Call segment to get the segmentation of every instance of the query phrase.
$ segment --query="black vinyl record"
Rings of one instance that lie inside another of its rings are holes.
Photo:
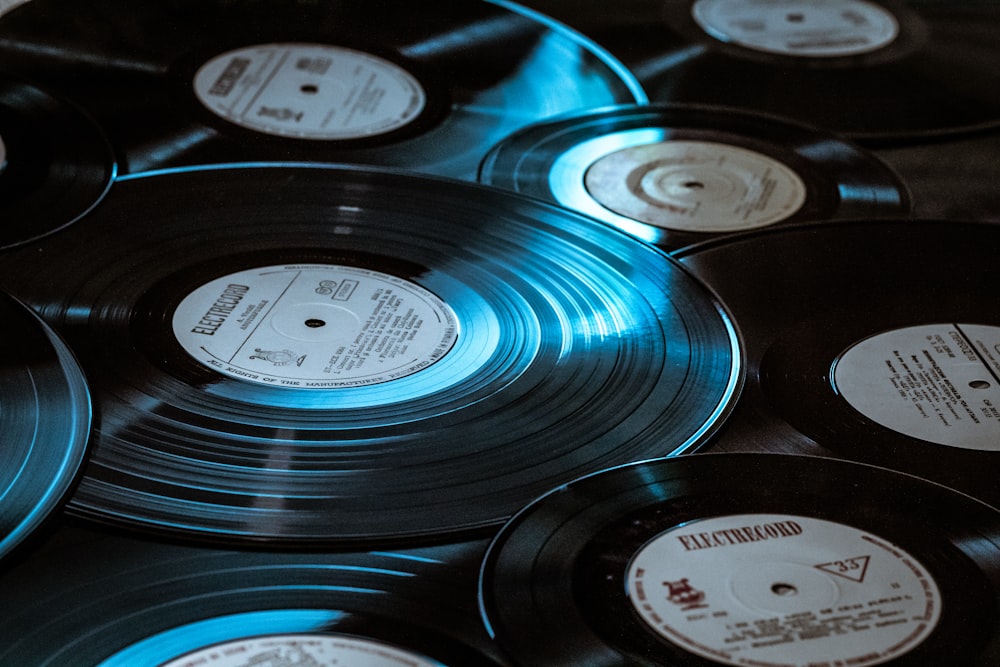
[[[653,105],[609,108],[578,113],[532,125],[513,134],[489,151],[480,168],[479,181],[540,198],[595,217],[669,250],[717,235],[782,223],[856,217],[899,216],[908,213],[909,197],[905,187],[890,169],[858,146],[826,133],[783,119],[725,108],[675,105]]]
[[[90,210],[105,195],[115,176],[116,164],[112,150],[102,130],[88,117],[75,107],[32,85],[0,75],[0,250],[22,244],[58,230],[76,221]]]
[[[729,308],[744,339],[747,358],[747,380],[736,409],[712,447],[845,456],[931,478],[1000,506],[1000,416],[997,412],[1000,388],[1000,314],[995,307],[1000,273],[993,258],[1000,243],[1000,227],[987,223],[912,220],[805,225],[739,235],[682,249],[675,256],[710,285]]]
[[[767,667],[817,665],[995,665],[1000,658],[1000,519],[996,510],[943,486],[881,468],[832,459],[772,454],[704,454],[630,464],[580,479],[551,492],[520,512],[499,534],[487,553],[481,578],[482,608],[491,633],[517,665],[659,666],[758,665]]]
[[[70,525],[1,579],[6,603],[0,613],[0,663],[7,665],[96,665],[123,667],[289,665],[320,667],[361,664],[376,667],[496,667],[495,651],[476,614],[476,567],[486,544],[475,542],[394,552],[348,553],[262,553],[227,551],[148,542]]]
[[[0,559],[30,538],[52,514],[62,508],[84,461],[92,418],[90,397],[84,375],[74,356],[59,336],[27,307],[5,294],[0,293],[0,409]]]
[[[108,129],[128,173],[203,163],[254,161],[304,161],[347,162],[400,168],[473,180],[484,150],[515,129],[554,114],[589,106],[644,101],[644,94],[629,73],[616,60],[578,34],[542,15],[504,0],[427,4],[386,0],[365,3],[259,0],[237,2],[180,0],[141,4],[120,0],[91,1],[84,10],[72,0],[35,0],[0,18],[0,59],[30,77],[48,83],[92,112]]]
[[[68,509],[75,514],[170,533],[236,541],[343,542],[428,536],[498,525],[527,501],[567,479],[626,461],[676,453],[700,446],[726,412],[740,380],[739,346],[727,316],[715,298],[665,254],[605,225],[562,209],[474,184],[351,168],[262,166],[257,168],[216,168],[124,178],[88,222],[40,245],[8,256],[0,268],[0,283],[29,302],[72,342],[88,372],[99,412],[90,463]]]
[[[692,103],[732,106],[790,117],[841,134],[868,141],[906,140],[994,126],[1000,121],[1000,99],[992,66],[999,54],[995,37],[1000,26],[1000,7],[994,2],[934,0],[827,0],[804,2],[793,0],[633,0],[610,11],[604,3],[565,3],[556,1],[535,3],[608,49],[634,73],[653,102]]]

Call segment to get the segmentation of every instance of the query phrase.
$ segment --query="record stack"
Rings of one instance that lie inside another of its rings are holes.
[[[483,0],[441,4],[299,0],[0,1],[0,510],[0,665],[412,667],[1000,665],[1000,322],[996,254],[1000,244],[1000,88],[992,84],[1000,3],[889,0],[633,0],[627,3]]]

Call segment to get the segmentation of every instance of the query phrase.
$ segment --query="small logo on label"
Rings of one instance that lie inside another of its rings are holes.
[[[866,555],[815,565],[816,568],[837,576],[861,583],[865,576],[870,559],[870,556]]]
[[[668,588],[667,600],[681,607],[683,611],[700,608],[706,608],[709,606],[703,603],[706,596],[704,592],[693,587],[689,584],[688,578],[686,578],[676,581],[664,581],[662,584]]]
[[[267,361],[276,366],[286,366],[294,362],[296,366],[301,366],[307,355],[297,357],[293,351],[287,349],[279,350],[263,350],[259,348],[255,348],[255,354],[251,355],[249,359],[259,359]]]
[[[284,122],[291,120],[296,122],[300,122],[304,116],[304,112],[297,112],[289,108],[279,108],[262,106],[257,111],[258,116],[268,117],[274,120]]]
[[[233,58],[222,73],[209,89],[208,94],[215,96],[225,96],[229,94],[250,63],[250,59],[246,58]]]

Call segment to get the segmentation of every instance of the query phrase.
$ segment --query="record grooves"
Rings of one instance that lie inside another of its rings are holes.
[[[101,665],[105,667],[204,665],[372,665],[376,667],[437,667],[441,665],[497,666],[499,661],[475,614],[475,565],[486,545],[476,542],[392,552],[346,553],[258,553],[196,548],[138,540],[69,524],[56,540],[1,579],[8,603],[0,613],[0,663],[15,665]]]
[[[0,268],[0,283],[23,298],[71,340],[90,376],[99,413],[91,460],[68,511],[102,521],[182,536],[224,541],[331,544],[427,538],[493,527],[543,491],[576,476],[628,461],[700,447],[727,412],[741,377],[737,341],[724,311],[712,296],[666,255],[598,222],[535,201],[471,184],[344,168],[262,166],[178,171],[123,179],[84,228],[67,230],[30,251],[11,253]],[[79,246],[100,249],[81,258]]]
[[[106,193],[116,173],[115,157],[102,129],[76,107],[33,85],[5,77],[0,77],[0,249],[21,245],[67,226],[86,214]]]
[[[517,664],[574,665],[770,665],[845,664],[928,665],[942,662],[985,667],[1000,658],[1000,515],[994,509],[942,486],[881,468],[823,458],[769,454],[704,454],[630,464],[580,479],[551,492],[523,510],[500,532],[488,551],[481,577],[481,606],[492,634]]]
[[[526,194],[593,216],[668,250],[723,234],[771,225],[808,221],[901,216],[909,212],[909,196],[906,187],[890,169],[862,148],[828,133],[786,119],[721,107],[658,104],[585,111],[538,123],[516,132],[491,149],[480,166],[479,179],[482,183]]]
[[[473,180],[482,150],[527,123],[584,106],[640,102],[645,100],[640,87],[616,60],[581,36],[547,18],[508,2],[476,2],[418,7],[406,2],[381,2],[378,9],[349,3],[277,2],[173,2],[141,7],[119,0],[89,3],[85,13],[74,3],[61,0],[36,0],[5,15],[0,22],[0,49],[24,76],[47,83],[94,114],[108,128],[126,173],[217,162],[274,161],[346,162],[400,168]],[[551,87],[549,81],[573,81],[572,86]],[[66,17],[73,17],[73,30],[62,30]]]
[[[5,557],[23,544],[62,507],[73,487],[84,461],[92,418],[90,397],[85,377],[73,354],[60,337],[25,305],[5,294],[0,293],[0,385],[0,538],[0,558]]]

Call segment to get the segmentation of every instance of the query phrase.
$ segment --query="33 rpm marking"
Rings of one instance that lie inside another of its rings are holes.
[[[703,232],[733,231],[756,228],[784,220],[795,214],[806,201],[806,187],[801,178],[785,165],[772,158],[744,148],[711,142],[677,140],[632,145],[601,156],[587,168],[584,178],[586,190],[596,201],[619,215],[663,228]]]
[[[380,642],[355,637],[305,634],[289,634],[268,636],[237,640],[205,648],[165,663],[160,667],[249,667],[255,665],[326,667],[344,666],[355,667],[443,667],[439,662],[430,660],[408,651],[404,651]]]
[[[698,0],[692,7],[693,19],[709,34],[717,39],[767,53],[806,57],[833,57],[859,55],[875,51],[893,42],[899,33],[899,26],[894,16],[883,7],[861,0],[819,0],[811,2],[796,0]]]
[[[212,112],[243,127],[268,134],[314,140],[341,140],[367,137],[391,132],[406,125],[417,117],[426,106],[426,94],[417,79],[398,65],[374,55],[342,47],[302,43],[275,43],[245,47],[227,52],[210,59],[196,73],[193,84],[196,97]]]
[[[642,547],[630,563],[627,575],[628,595],[640,617],[659,635],[693,653],[727,665],[779,666],[850,665],[857,667],[881,664],[910,652],[930,635],[941,617],[941,592],[923,565],[899,547],[865,531],[834,522],[796,515],[738,514],[698,520],[666,530]]]
[[[833,377],[835,388],[852,407],[879,424],[908,436],[943,445],[985,451],[1000,451],[1000,327],[983,325],[943,323],[901,328],[880,333],[852,345],[835,363]]]
[[[219,277],[195,289],[180,302],[173,316],[173,329],[178,342],[197,361],[225,375],[263,385],[315,389],[328,389],[376,384],[405,377],[432,365],[451,350],[459,334],[455,313],[435,295],[411,281],[364,268],[335,265],[309,264],[305,265],[261,267]]]

